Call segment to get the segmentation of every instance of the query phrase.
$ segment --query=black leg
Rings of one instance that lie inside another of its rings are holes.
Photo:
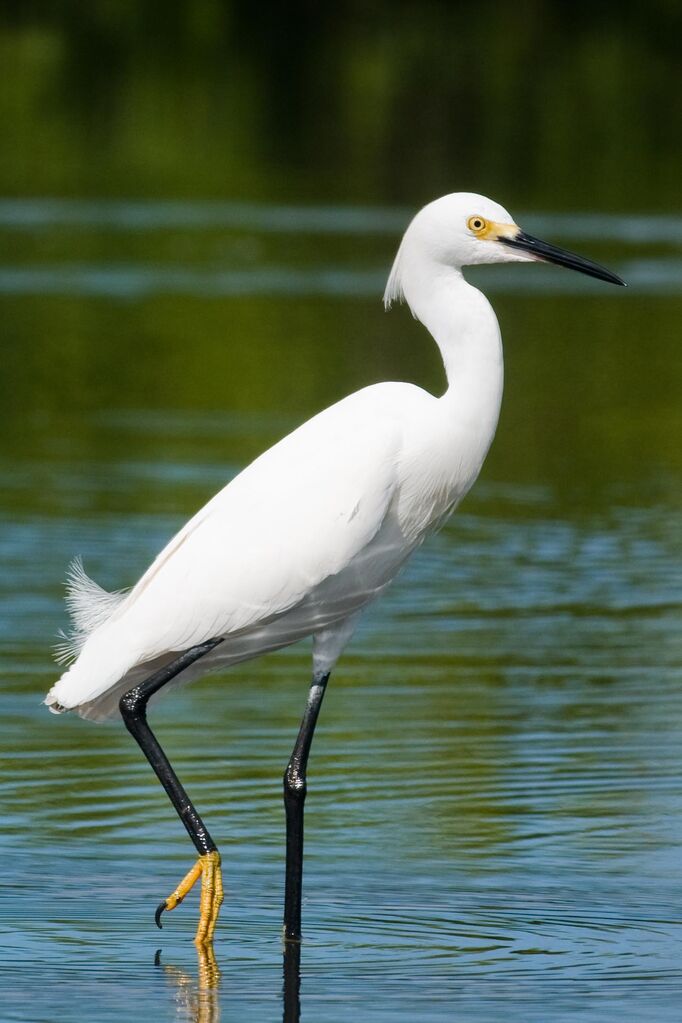
[[[179,673],[217,646],[223,640],[215,639],[186,650],[170,663],[124,694],[120,701],[119,707],[125,725],[140,747],[164,788],[200,855],[216,851],[216,846],[146,720],[146,710],[149,699]],[[156,921],[160,927],[160,914],[166,906],[165,902],[158,907]]]
[[[284,773],[284,800],[286,815],[286,860],[284,930],[285,940],[300,941],[304,828],[304,804],[307,790],[306,779],[307,764],[316,724],[329,677],[327,673],[313,678],[305,711],[291,758]]]
[[[301,1008],[300,1001],[300,977],[301,945],[299,941],[287,941],[284,945],[283,968],[283,1023],[300,1023]]]

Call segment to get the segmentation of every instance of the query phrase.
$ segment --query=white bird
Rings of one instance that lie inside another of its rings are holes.
[[[287,836],[284,936],[299,938],[306,765],[327,679],[365,608],[390,584],[409,556],[445,521],[476,480],[496,430],[503,388],[503,355],[498,321],[486,297],[463,278],[462,266],[540,260],[556,263],[619,285],[624,282],[601,266],[525,235],[502,206],[476,193],[455,193],[424,206],[408,226],[393,265],[384,296],[385,307],[402,298],[440,346],[448,387],[440,398],[410,383],[386,382],[368,386],[319,413],[260,456],[202,508],[168,544],[130,592],[109,594],[88,579],[78,562],[71,570],[67,601],[75,626],[67,645],[75,660],[48,693],[45,702],[53,712],[72,710],[87,719],[102,720],[120,708],[125,721],[162,782],[199,852],[198,862],[157,912],[175,907],[199,876],[202,880],[201,916],[196,941],[200,947],[211,943],[222,895],[220,860],[216,847],[145,721],[147,699],[172,679],[185,681],[313,636],[313,680],[300,733],[284,778]]]

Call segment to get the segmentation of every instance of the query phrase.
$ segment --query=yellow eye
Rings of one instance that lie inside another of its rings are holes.
[[[473,216],[468,219],[467,224],[468,228],[474,233],[479,235],[484,232],[487,226],[486,220],[480,216]]]

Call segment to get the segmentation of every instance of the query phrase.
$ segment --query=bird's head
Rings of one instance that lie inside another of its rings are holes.
[[[403,297],[406,274],[417,276],[427,273],[432,276],[449,269],[482,264],[543,261],[556,264],[617,285],[625,285],[619,277],[598,264],[525,233],[502,206],[481,195],[461,192],[447,195],[428,204],[416,214],[406,231],[389,277],[384,297],[386,307]]]

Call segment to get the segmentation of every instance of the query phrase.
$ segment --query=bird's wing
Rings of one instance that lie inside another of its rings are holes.
[[[363,560],[358,557],[382,528],[398,484],[405,404],[418,390],[404,385],[374,385],[325,410],[261,455],[197,513],[166,547],[111,616],[89,635],[76,660],[49,691],[46,702],[53,710],[72,709],[98,699],[137,666],[213,638],[258,629],[304,601],[324,580],[331,581],[352,563],[356,566]],[[320,626],[324,625],[324,608],[312,610],[307,631],[315,631],[315,610],[320,610]]]
[[[240,631],[278,615],[296,605],[321,581],[340,572],[373,539],[383,521],[396,484],[400,432],[393,419],[333,414],[328,410],[281,441],[249,466],[206,505],[164,549],[112,617],[110,624],[119,632],[129,630],[141,643],[137,660],[148,660],[168,650],[180,650],[211,638]]]

